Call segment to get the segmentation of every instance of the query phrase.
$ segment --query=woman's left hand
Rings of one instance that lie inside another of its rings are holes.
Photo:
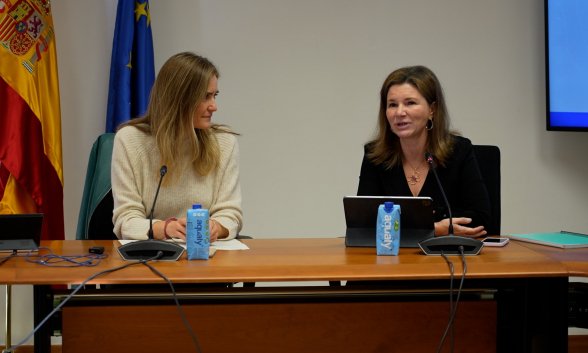
[[[472,221],[471,218],[463,217],[456,217],[452,219],[454,235],[456,235],[473,238],[482,236],[487,234],[487,232],[483,226],[473,227],[466,226]],[[435,235],[444,235],[448,234],[449,223],[449,219],[444,219],[441,221],[435,223]]]
[[[217,221],[213,219],[210,219],[209,223],[210,235],[210,243],[211,243],[219,239],[221,239],[226,238],[229,234],[228,230]]]

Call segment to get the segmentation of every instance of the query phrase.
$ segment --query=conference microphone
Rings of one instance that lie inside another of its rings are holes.
[[[164,176],[166,175],[167,171],[167,166],[163,165],[160,169],[160,177],[156,192],[151,209],[149,219],[150,223],[149,225],[150,227],[148,233],[148,238],[150,239],[154,239],[153,230],[153,217],[155,205],[157,200],[161,185]]]
[[[153,202],[149,217],[149,223],[148,239],[128,243],[121,246],[117,249],[121,257],[125,260],[141,260],[154,259],[166,261],[175,261],[180,258],[184,251],[183,247],[174,243],[161,240],[155,240],[153,234],[153,219],[154,211],[163,178],[167,172],[167,168],[164,164],[160,169],[160,177]]]
[[[479,240],[473,238],[458,236],[454,235],[451,207],[437,173],[434,159],[431,153],[427,152],[425,154],[425,159],[430,166],[436,180],[446,206],[448,211],[449,221],[448,234],[447,236],[435,237],[423,240],[418,243],[419,246],[426,255],[461,255],[462,253],[465,255],[478,255],[484,244]]]

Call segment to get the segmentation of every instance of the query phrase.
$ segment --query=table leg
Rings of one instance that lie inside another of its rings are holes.
[[[499,290],[497,295],[498,303],[498,334],[497,351],[501,353],[510,352],[522,353],[567,352],[567,298],[568,278],[532,278],[511,280]]]
[[[53,297],[50,285],[35,285],[33,289],[34,301],[34,326],[36,327],[53,309]],[[45,353],[51,351],[51,325],[49,320],[34,334],[34,353]]]

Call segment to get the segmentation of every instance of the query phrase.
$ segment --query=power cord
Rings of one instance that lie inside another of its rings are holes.
[[[12,258],[17,257],[18,255],[16,251],[13,251],[10,255],[0,258],[0,265],[4,264],[6,262]]]
[[[154,260],[156,260],[164,254],[160,251],[157,255],[149,259],[126,263],[123,265],[119,266],[109,269],[101,271],[92,275],[86,279],[79,285],[58,305],[35,327],[34,327],[33,331],[17,344],[9,348],[8,352],[12,352],[14,351],[28,341],[48,320],[50,318],[64,306],[74,295],[90,281],[96,278],[106,274],[118,271],[131,266]]]
[[[467,265],[464,252],[464,247],[459,245],[459,251],[461,256],[462,264],[462,274],[455,303],[453,304],[450,299],[450,302],[453,307],[450,313],[449,321],[439,344],[437,351],[437,353],[441,352],[442,347],[450,329],[452,330],[452,340],[451,353],[454,349],[453,342],[453,329],[454,321],[458,307],[459,302],[462,291],[463,285],[467,272]],[[450,288],[450,295],[453,297],[452,293],[453,289],[453,270],[452,275]],[[444,255],[442,255],[450,264],[451,262],[450,269],[451,271],[453,268],[453,263],[447,259]]]
[[[82,255],[59,255],[55,254],[48,248],[39,248],[39,252],[35,253],[31,252],[27,253],[26,257],[26,261],[50,267],[93,267],[98,265],[102,259],[106,258],[107,254],[94,254],[90,253]],[[40,250],[47,250],[49,253],[40,254]]]
[[[453,283],[454,281],[454,266],[453,262],[441,251],[441,255],[444,259],[448,265],[450,272],[450,280],[449,299],[450,307],[449,305],[449,310],[450,316],[454,309],[453,299],[454,295]],[[454,346],[454,325],[451,325],[451,352],[453,352]],[[438,347],[437,353],[438,352],[439,352],[440,347]],[[442,345],[443,341],[439,344]]]
[[[173,296],[175,302],[183,322],[190,334],[198,353],[202,352],[198,339],[191,326],[178,300],[176,292],[172,282],[161,272],[149,264],[150,261],[155,261],[163,256],[163,252],[159,251],[156,256],[148,259],[132,262],[96,273],[87,278],[81,283],[34,328],[33,331],[15,346],[11,346],[7,352],[12,352],[28,341],[47,321],[50,318],[57,312],[82,288],[90,281],[103,275],[121,270],[134,265],[141,264],[145,265],[153,272],[165,280],[170,286]],[[64,267],[95,266],[107,255],[99,254],[94,254],[66,256],[51,254],[35,255],[41,259],[34,260],[26,259],[28,261],[46,266]],[[66,262],[66,265],[58,265],[62,262]],[[8,256],[7,259],[13,256]]]
[[[178,300],[175,289],[171,280],[165,276],[165,275],[151,265],[151,264],[144,262],[146,263],[142,263],[149,268],[153,272],[165,280],[169,285],[173,295],[173,298],[175,302],[181,318],[190,335],[195,346],[197,352],[200,353],[202,352],[199,341],[192,327],[187,319],[186,315],[183,309]]]

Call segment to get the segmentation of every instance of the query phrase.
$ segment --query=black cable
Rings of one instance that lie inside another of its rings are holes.
[[[459,246],[458,250],[459,249],[461,256],[463,270],[462,271],[462,275],[456,299],[453,307],[453,311],[451,312],[448,324],[442,337],[438,347],[437,352],[438,353],[440,352],[444,342],[451,327],[453,326],[462,290],[464,281],[467,273],[467,264],[465,259],[464,250],[463,246]],[[452,349],[453,352],[453,346]]]
[[[454,274],[454,266],[453,262],[441,251],[441,255],[445,260],[447,263],[449,267],[450,273],[450,278],[449,299],[450,306],[449,310],[450,316],[454,309],[453,299],[454,295],[453,293],[455,291],[453,290]],[[454,346],[454,326],[452,323],[451,328],[451,352],[453,352]]]
[[[32,332],[28,335],[15,346],[11,346],[9,351],[14,351],[30,339],[47,321],[50,318],[66,304],[80,289],[84,287],[86,283],[102,275],[118,271],[131,266],[144,263],[149,261],[156,260],[161,257],[164,253],[160,252],[155,256],[145,260],[141,260],[134,262],[130,262],[120,266],[98,272],[92,275],[86,279],[79,285],[58,305],[35,327]]]
[[[182,320],[190,335],[198,353],[202,352],[199,341],[188,320],[185,313],[178,300],[177,295],[175,289],[171,280],[158,270],[149,264],[147,263],[142,263],[146,266],[153,272],[165,280],[169,285],[171,289],[176,306],[180,314]]]
[[[17,256],[17,252],[15,251],[14,251],[8,256],[7,256],[0,258],[0,265],[4,264],[6,262],[12,258],[13,258]]]
[[[82,255],[59,255],[55,254],[48,248],[39,248],[39,251],[44,250],[50,251],[49,253],[43,254],[31,252],[27,253],[26,258],[26,262],[36,263],[44,266],[53,267],[93,267],[98,265],[102,259],[106,258],[107,254],[94,254],[90,253]]]
[[[444,259],[448,265],[450,272],[450,287],[449,296],[450,308],[449,312],[450,318],[448,322],[448,328],[451,324],[452,326],[451,320],[451,316],[453,312],[454,308],[453,303],[453,293],[454,271],[454,265],[452,261],[442,252],[441,251],[441,255]],[[443,345],[447,331],[448,330],[446,330],[440,341],[437,349],[437,353],[439,353]],[[452,341],[453,339],[453,328],[452,330]]]

